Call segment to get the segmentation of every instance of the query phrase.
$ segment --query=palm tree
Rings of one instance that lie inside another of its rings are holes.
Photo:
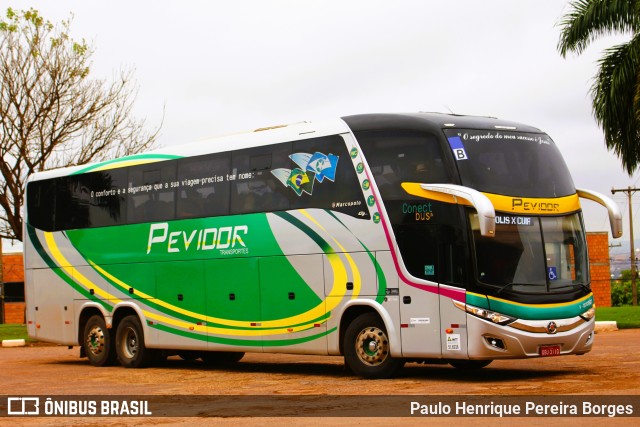
[[[591,89],[594,115],[598,124],[603,130],[607,148],[614,151],[621,160],[624,168],[630,176],[640,165],[640,0],[577,0],[570,3],[571,10],[563,16],[560,23],[561,33],[557,49],[564,58],[569,51],[579,54],[583,52],[591,42],[601,36],[617,33],[631,34],[632,38],[629,42],[615,46],[605,50],[605,55],[598,61],[599,69]]]

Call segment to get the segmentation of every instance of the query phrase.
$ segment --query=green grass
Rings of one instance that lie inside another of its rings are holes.
[[[8,324],[0,324],[0,341],[4,340],[17,339],[24,339],[29,342],[34,342],[35,340],[28,338],[26,325]]]
[[[596,307],[596,321],[616,321],[618,328],[623,329],[636,328],[640,328],[640,306],[624,306],[620,307]]]
[[[10,324],[0,324],[0,340],[19,339],[27,339],[27,330],[26,325]]]

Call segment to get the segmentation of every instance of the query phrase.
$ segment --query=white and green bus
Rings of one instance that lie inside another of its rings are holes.
[[[621,215],[615,204],[600,194],[576,188],[557,147],[546,134],[530,126],[489,118],[430,113],[358,115],[321,123],[305,123],[264,129],[94,164],[33,174],[27,183],[24,239],[28,332],[32,338],[80,348],[95,367],[118,363],[131,368],[143,367],[163,356],[178,355],[212,364],[236,362],[247,352],[343,355],[347,366],[358,375],[375,378],[392,376],[406,361],[448,363],[459,368],[481,368],[495,359],[587,354],[594,341],[594,297],[591,290],[585,232],[579,199],[584,196],[608,208],[614,237],[621,236]]]

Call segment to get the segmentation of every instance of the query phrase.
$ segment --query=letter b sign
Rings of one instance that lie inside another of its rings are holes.
[[[467,159],[467,156],[465,151],[464,148],[457,148],[453,150],[456,160],[463,160]]]

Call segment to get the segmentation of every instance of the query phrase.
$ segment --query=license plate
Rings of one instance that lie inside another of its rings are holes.
[[[539,355],[542,357],[558,356],[561,354],[560,349],[560,345],[547,345],[545,346],[540,346],[539,349]]]

